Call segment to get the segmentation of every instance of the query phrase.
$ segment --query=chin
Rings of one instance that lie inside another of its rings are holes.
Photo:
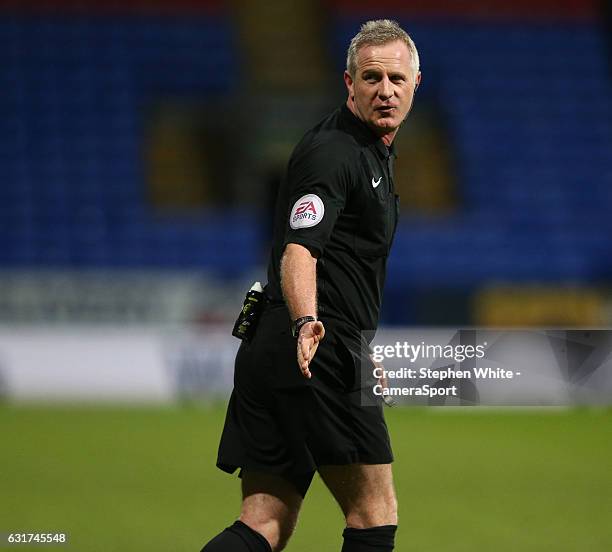
[[[375,122],[376,127],[382,130],[388,131],[392,131],[398,128],[401,123],[394,119],[390,119],[386,118],[384,119],[380,119]]]

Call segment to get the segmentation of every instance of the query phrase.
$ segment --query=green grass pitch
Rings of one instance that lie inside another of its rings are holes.
[[[235,519],[239,505],[239,481],[213,467],[225,406],[160,408],[152,407],[4,406],[0,407],[0,531],[64,531],[70,534],[70,544],[51,549],[89,552],[196,551],[212,536]],[[612,414],[610,410],[528,411],[506,412],[474,409],[459,411],[396,408],[386,410],[396,457],[394,469],[400,507],[400,522],[396,550],[427,552],[456,551],[595,552],[612,550]],[[315,479],[302,511],[296,534],[286,550],[293,552],[339,552],[343,518],[319,479]],[[14,550],[39,550],[21,545]]]

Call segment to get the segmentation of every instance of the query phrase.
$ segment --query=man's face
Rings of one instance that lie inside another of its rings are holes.
[[[357,65],[354,78],[346,71],[344,77],[349,93],[349,105],[355,114],[376,132],[380,136],[395,132],[409,112],[414,94],[415,87],[420,81],[420,74],[413,69],[410,53],[406,44],[399,40],[382,45],[365,45],[357,51]]]

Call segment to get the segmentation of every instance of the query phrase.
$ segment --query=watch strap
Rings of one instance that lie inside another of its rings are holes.
[[[300,330],[303,325],[309,322],[317,321],[317,318],[313,316],[305,316],[297,319],[292,323],[291,328],[292,333],[293,337],[297,338]]]

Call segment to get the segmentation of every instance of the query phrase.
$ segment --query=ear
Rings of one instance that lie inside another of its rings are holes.
[[[345,70],[344,75],[344,81],[347,88],[348,93],[351,100],[354,100],[354,83],[353,79],[349,73],[349,72]]]
[[[419,71],[416,76],[415,80],[415,84],[414,91],[416,92],[420,84],[421,80],[421,72]]]

